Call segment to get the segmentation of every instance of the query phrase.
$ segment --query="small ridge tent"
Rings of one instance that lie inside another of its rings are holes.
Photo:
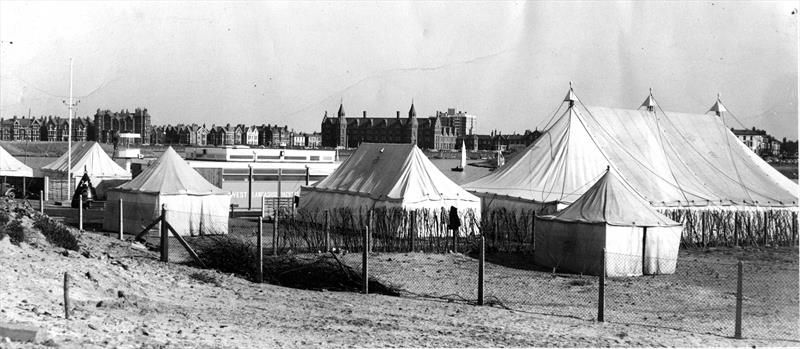
[[[73,186],[77,186],[80,179],[86,172],[94,185],[97,186],[104,181],[116,181],[121,183],[131,179],[131,173],[113,161],[97,142],[79,142],[72,145],[71,164],[68,164],[68,154],[66,153],[51,163],[42,167],[42,172],[44,176],[48,176],[51,180],[62,181],[66,181],[67,172],[69,167],[71,173]],[[72,190],[68,190],[68,195],[72,194]]]
[[[406,211],[425,209],[439,212],[455,207],[462,218],[470,211],[479,222],[480,216],[480,199],[469,193],[445,176],[426,156],[415,144],[394,144],[362,143],[354,153],[346,160],[329,176],[313,185],[300,188],[299,210],[310,213],[317,214],[325,210],[346,208],[355,210],[379,208],[401,208]],[[465,233],[477,228],[466,222],[461,225],[461,232]],[[427,233],[417,230],[418,237]],[[446,211],[443,216],[448,216]]]
[[[227,233],[229,212],[231,198],[229,193],[211,184],[187,164],[170,146],[158,159],[134,179],[120,186],[109,189],[103,228],[110,231],[119,231],[120,199],[122,203],[124,232],[134,234],[138,233],[159,217],[163,204],[167,214],[167,222],[181,235],[202,235]]]
[[[602,270],[603,257],[606,259],[606,276],[627,276],[647,274],[671,274],[675,271],[682,228],[681,224],[671,220],[653,209],[647,202],[620,181],[613,171],[607,170],[605,174],[579,198],[569,206],[554,216],[537,216],[535,224],[535,236],[536,250],[534,260],[539,265],[585,274],[599,275]]]
[[[0,177],[6,177],[4,176],[15,177],[32,177],[33,173],[32,169],[20,161],[15,158],[2,147],[0,145]]]

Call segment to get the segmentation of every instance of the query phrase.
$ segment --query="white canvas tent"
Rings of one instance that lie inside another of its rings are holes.
[[[20,161],[15,158],[9,153],[0,145],[0,177],[33,177],[33,173],[32,169]]]
[[[557,205],[559,209],[576,200],[602,175],[608,166],[617,171],[621,179],[654,207],[693,207],[726,206],[790,207],[797,206],[798,185],[784,176],[750,150],[734,136],[718,115],[663,112],[660,108],[632,110],[575,105],[576,99],[571,90],[566,100],[570,105],[537,140],[507,164],[488,176],[464,185],[466,189],[482,197],[485,210],[501,207],[510,208]]]
[[[603,270],[603,258],[606,259],[606,276],[627,276],[647,274],[671,274],[675,272],[682,226],[657,212],[644,200],[624,185],[612,171],[608,171],[600,179],[572,204],[554,216],[537,216],[535,224],[535,236],[536,248],[534,259],[538,265],[585,274],[599,275]]]
[[[137,234],[160,216],[162,204],[167,211],[167,222],[181,235],[227,234],[230,203],[230,194],[211,184],[192,168],[170,147],[152,164],[135,178],[129,182],[109,190],[103,227],[110,231],[119,231],[119,203],[122,199],[123,227],[126,233]]]
[[[73,178],[72,182],[75,187],[84,173],[88,174],[95,188],[103,181],[126,181],[131,179],[131,173],[113,161],[97,142],[80,142],[72,145],[71,164],[68,164],[68,154],[66,153],[51,163],[42,167],[42,171],[43,175],[47,176],[52,180],[66,180],[68,168]],[[67,193],[71,196],[71,190]]]
[[[384,208],[401,208],[405,210],[430,209],[435,210],[448,209],[452,206],[457,208],[462,217],[466,211],[471,210],[479,222],[480,216],[480,199],[469,193],[445,176],[425,155],[415,144],[390,144],[362,143],[356,151],[329,176],[313,185],[301,187],[299,209],[305,212],[321,212],[325,210],[341,208],[361,209]]]

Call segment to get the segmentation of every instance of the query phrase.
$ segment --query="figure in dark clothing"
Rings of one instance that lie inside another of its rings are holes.
[[[79,208],[79,200],[83,200],[83,208],[90,208],[94,197],[96,197],[96,192],[87,173],[84,173],[76,189],[72,198],[71,205],[72,208]]]
[[[459,229],[461,225],[461,221],[456,207],[452,206],[451,207],[449,212],[449,216],[448,229],[454,230],[458,230]]]

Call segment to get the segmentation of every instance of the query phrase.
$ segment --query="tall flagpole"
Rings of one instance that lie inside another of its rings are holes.
[[[68,130],[68,153],[67,176],[67,188],[69,188],[68,194],[69,196],[69,191],[73,191],[75,189],[71,187],[71,168],[72,164],[71,159],[71,151],[72,129],[72,119],[74,111],[73,88],[73,60],[74,59],[70,58],[70,80],[69,103]]]
[[[70,80],[69,95],[68,108],[69,112],[68,121],[68,153],[67,176],[67,187],[70,191],[75,189],[70,186],[71,182],[71,168],[72,164],[71,157],[72,124],[72,119],[74,115],[74,110],[77,104],[73,97],[73,60],[74,59],[70,58]]]

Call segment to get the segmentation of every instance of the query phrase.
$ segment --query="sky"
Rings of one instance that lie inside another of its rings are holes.
[[[731,114],[725,121],[731,127],[759,127],[780,138],[798,139],[798,15],[796,2],[613,2],[609,1],[499,2],[158,2],[134,1],[110,2],[27,2],[0,0],[0,117],[68,114],[63,102],[69,95],[69,61],[74,59],[74,94],[79,100],[77,115],[92,116],[96,109],[127,110],[147,108],[154,124],[276,124],[307,132],[319,131],[324,112],[335,114],[341,100],[348,115],[394,116],[398,109],[405,117],[413,99],[418,116],[432,116],[437,110],[456,108],[478,116],[478,133],[486,134],[494,130],[510,133],[543,127],[564,97],[571,81],[577,96],[587,105],[636,109],[646,97],[650,88],[664,110],[704,114],[719,95]]]

